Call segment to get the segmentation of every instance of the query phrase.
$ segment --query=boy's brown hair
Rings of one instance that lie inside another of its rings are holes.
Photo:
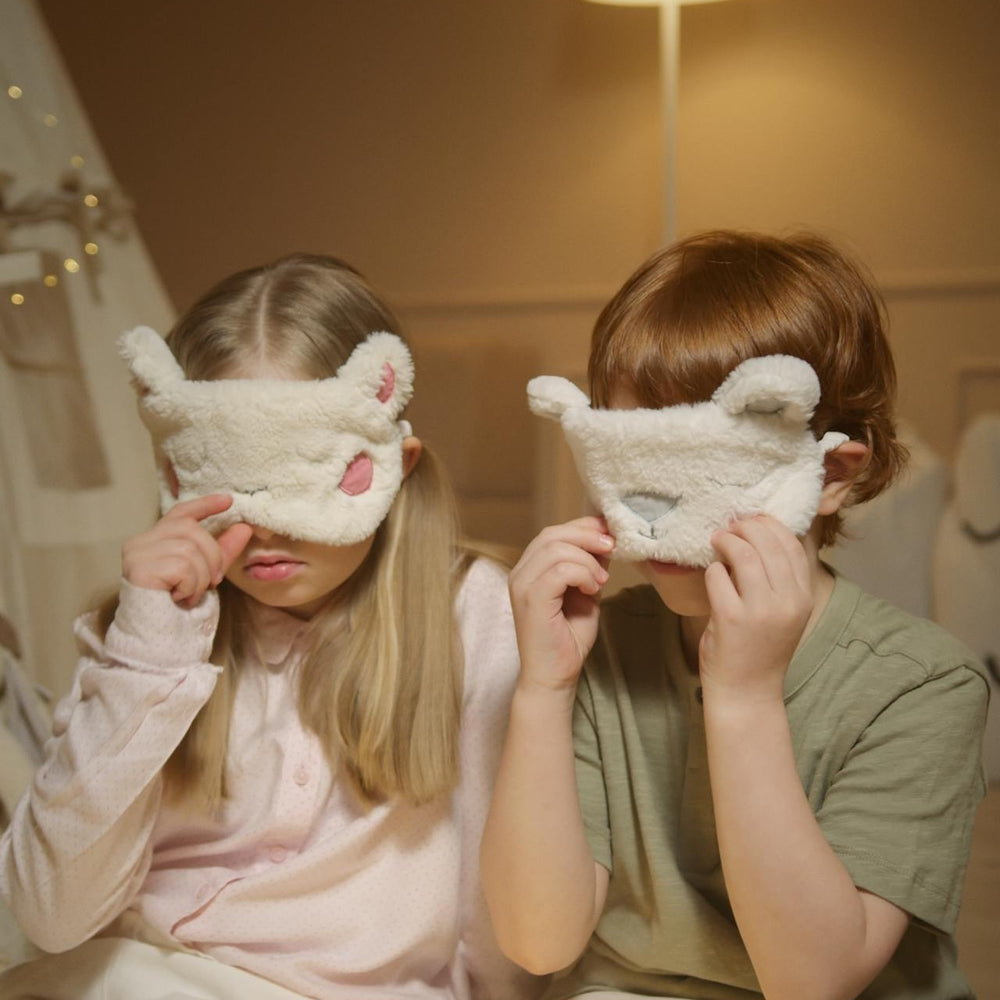
[[[641,406],[653,408],[708,400],[730,371],[748,357],[776,354],[793,355],[810,363],[820,380],[821,399],[810,424],[817,439],[829,430],[840,431],[868,445],[868,459],[851,490],[849,504],[867,501],[882,491],[899,475],[907,453],[897,438],[894,415],[896,372],[884,327],[884,304],[862,268],[823,238],[809,233],[783,238],[739,231],[715,231],[689,237],[654,254],[633,273],[598,316],[592,338],[588,376],[594,405],[609,406],[614,390],[629,389]],[[843,527],[840,514],[822,518],[820,545],[832,544]]]

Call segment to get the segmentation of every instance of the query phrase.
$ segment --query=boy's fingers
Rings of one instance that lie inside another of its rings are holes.
[[[577,565],[595,577],[600,578],[602,583],[606,581],[607,572],[596,557],[586,549],[570,541],[557,540],[522,561],[520,574],[524,577],[529,586],[534,586],[549,576],[554,567]]]
[[[610,552],[614,546],[614,541],[603,519],[594,517],[586,517],[546,528],[530,543],[529,548],[535,550],[543,548],[553,543],[567,542],[589,551]]]

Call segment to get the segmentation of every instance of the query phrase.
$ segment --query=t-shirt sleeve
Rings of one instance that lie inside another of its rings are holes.
[[[587,841],[595,861],[612,871],[610,828],[608,806],[593,699],[586,671],[579,678],[574,709],[573,728],[576,777],[580,807]]]
[[[901,694],[883,709],[860,736],[828,790],[816,817],[826,837],[858,887],[887,899],[922,922],[945,933],[954,932],[969,853],[973,819],[986,789],[980,756],[988,695],[984,678],[965,664],[929,679]]]

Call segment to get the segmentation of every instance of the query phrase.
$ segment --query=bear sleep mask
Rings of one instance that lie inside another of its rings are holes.
[[[413,363],[408,349],[394,333],[374,332],[356,348],[333,377],[315,380],[254,379],[188,380],[164,340],[149,327],[138,327],[120,336],[119,349],[130,370],[142,420],[153,438],[163,514],[176,503],[211,493],[229,493],[235,500],[229,509],[202,522],[213,533],[241,520],[292,538],[334,545],[349,545],[371,536],[387,514],[403,479],[402,440],[411,432],[408,423],[397,419],[413,392]],[[171,467],[180,487],[175,499],[170,484]]]
[[[791,356],[773,355],[747,359],[730,373],[707,402],[654,409],[608,410],[591,408],[589,399],[572,381],[554,376],[540,376],[527,383],[530,410],[560,422],[591,501],[605,518],[616,541],[615,556],[632,562],[650,559],[704,568],[716,558],[709,538],[735,520],[763,513],[774,517],[800,536],[807,531],[816,513],[824,478],[824,455],[848,439],[844,433],[830,432],[817,442],[808,424],[821,395],[818,379],[809,363]]]

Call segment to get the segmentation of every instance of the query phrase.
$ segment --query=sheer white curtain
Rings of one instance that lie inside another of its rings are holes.
[[[70,622],[82,607],[117,583],[121,539],[152,521],[157,505],[148,439],[136,416],[134,399],[114,342],[122,330],[142,322],[163,331],[171,322],[171,308],[38,9],[31,0],[0,0],[0,189],[4,201],[0,234],[0,607],[19,629],[27,672],[58,695],[65,690],[74,659]]]

